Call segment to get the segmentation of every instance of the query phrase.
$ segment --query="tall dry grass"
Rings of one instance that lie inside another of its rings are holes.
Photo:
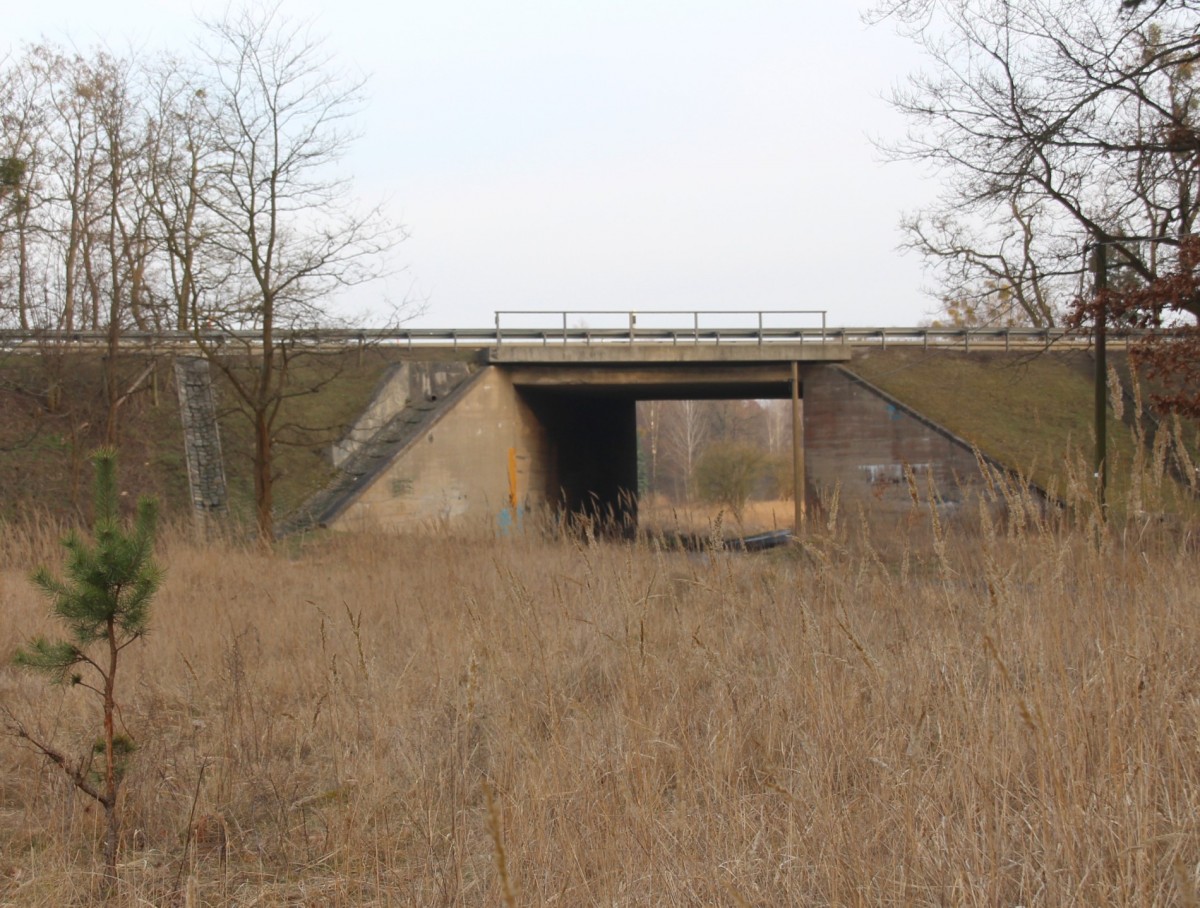
[[[331,537],[279,556],[169,533],[160,554],[169,571],[146,642],[129,650],[122,721],[140,746],[127,785],[119,905],[1195,905],[1200,845],[1200,567],[1192,529],[1151,519],[1107,527],[1076,514],[1076,530],[1019,502],[1005,520],[990,503],[951,519],[918,489],[909,519],[888,528],[830,509],[801,548],[755,556],[657,551],[650,546],[535,538]],[[101,818],[52,768],[11,740],[0,742],[0,905],[86,905],[95,893]],[[52,630],[26,575],[36,563],[59,563],[56,528],[2,529],[0,641]],[[73,754],[87,751],[97,722],[87,698],[3,668],[0,693],[13,710]]]

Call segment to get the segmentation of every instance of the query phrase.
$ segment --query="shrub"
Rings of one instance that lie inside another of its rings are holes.
[[[764,475],[766,467],[766,456],[757,446],[738,442],[719,442],[708,447],[702,455],[697,465],[696,474],[698,490],[704,500],[727,507],[737,521],[741,522],[745,506]]]

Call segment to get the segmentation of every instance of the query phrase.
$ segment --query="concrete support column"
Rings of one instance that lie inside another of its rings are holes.
[[[793,492],[794,506],[794,534],[798,539],[803,533],[806,505],[806,493],[804,448],[803,404],[798,362],[793,361],[791,365],[792,419]]]

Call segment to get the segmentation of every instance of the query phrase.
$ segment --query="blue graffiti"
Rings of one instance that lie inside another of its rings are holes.
[[[521,526],[521,509],[504,508],[497,514],[497,526],[501,535],[507,535],[514,530],[520,530]]]

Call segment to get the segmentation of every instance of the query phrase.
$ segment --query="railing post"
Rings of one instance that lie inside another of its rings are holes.
[[[636,327],[636,313],[632,309],[629,313],[629,342],[632,346],[634,339]]]
[[[763,341],[763,314],[761,310],[757,311],[758,329],[758,345],[762,347]]]
[[[502,343],[501,326],[501,313],[497,310],[495,313],[495,336],[497,347]]]
[[[562,313],[562,336],[563,344],[566,345],[568,341],[567,340],[568,315],[565,309]]]
[[[694,324],[693,329],[693,340],[694,344],[698,344],[699,340],[699,311],[693,311],[693,320]]]

